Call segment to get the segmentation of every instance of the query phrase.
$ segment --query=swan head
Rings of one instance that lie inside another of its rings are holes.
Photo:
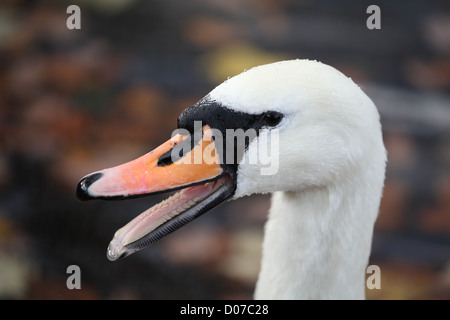
[[[374,104],[353,81],[332,67],[315,61],[303,60],[289,60],[256,67],[227,80],[218,86],[196,104],[185,110],[178,118],[178,129],[170,140],[140,158],[119,166],[95,172],[82,178],[77,187],[77,195],[81,200],[126,198],[176,190],[181,190],[168,199],[146,211],[117,231],[108,249],[108,259],[115,260],[128,255],[145,247],[228,199],[237,198],[255,193],[268,193],[276,191],[289,191],[300,192],[309,188],[335,186],[346,182],[354,173],[363,171],[371,173],[378,184],[383,183],[385,156],[378,113]]]
[[[262,125],[259,135],[247,145],[246,155],[256,155],[258,159],[252,162],[248,157],[241,161],[237,169],[237,188],[234,196],[238,197],[255,193],[263,193],[277,191],[297,191],[316,186],[325,186],[345,180],[356,170],[366,170],[373,165],[378,166],[377,170],[384,170],[385,153],[381,135],[381,126],[378,112],[374,104],[360,88],[349,78],[330,66],[315,61],[305,60],[289,60],[256,67],[221,84],[208,95],[208,99],[234,111],[263,117],[274,112],[279,116],[279,123]],[[380,177],[385,175],[377,171]]]

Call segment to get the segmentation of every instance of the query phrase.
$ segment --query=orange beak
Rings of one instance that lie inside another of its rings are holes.
[[[85,177],[80,181],[77,191],[78,199],[87,200],[97,198],[120,198],[137,196],[180,189],[187,186],[206,182],[218,177],[223,173],[219,160],[218,154],[214,146],[214,142],[211,138],[211,129],[206,125],[203,129],[203,138],[190,150],[191,143],[184,143],[183,147],[179,143],[190,142],[190,136],[176,135],[152,151],[134,160],[115,167],[95,172]],[[180,158],[177,152],[190,149],[184,156]]]
[[[211,128],[205,124],[201,139],[192,143],[190,135],[177,135],[150,152],[137,159],[115,167],[95,172],[82,178],[77,187],[77,197],[81,200],[88,200],[97,198],[108,199],[118,199],[141,196],[150,194],[183,189],[171,197],[144,212],[125,226],[117,231],[108,248],[108,259],[114,260],[128,255],[145,247],[204,213],[233,195],[235,187],[231,177],[225,173],[220,163],[218,150],[216,150]]]

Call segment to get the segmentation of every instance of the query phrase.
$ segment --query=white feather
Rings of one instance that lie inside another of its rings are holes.
[[[243,161],[238,168],[236,198],[255,193],[274,192],[268,220],[265,229],[261,269],[255,292],[255,299],[286,299],[309,298],[353,299],[364,298],[365,272],[370,253],[373,229],[377,215],[384,181],[386,157],[378,111],[373,103],[354,82],[332,67],[315,61],[301,60],[292,60],[256,67],[226,81],[211,92],[209,97],[229,108],[247,113],[258,114],[271,110],[281,112],[286,116],[278,127],[279,133],[278,154],[272,154],[279,162],[279,169],[275,175],[261,175],[261,165],[251,165]],[[261,136],[249,145],[248,153],[257,147]]]

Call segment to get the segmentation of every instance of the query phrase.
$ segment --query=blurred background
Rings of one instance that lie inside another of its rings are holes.
[[[0,5],[0,299],[251,299],[259,267],[260,249],[269,203],[269,197],[258,195],[224,204],[150,247],[126,259],[112,263],[106,259],[106,248],[115,231],[141,212],[162,199],[158,196],[117,202],[98,201],[82,203],[75,198],[75,185],[85,174],[133,159],[149,151],[167,139],[175,128],[178,113],[193,104],[226,78],[257,65],[284,59],[299,58],[315,59],[336,67],[361,85],[379,108],[382,118],[386,146],[389,152],[386,185],[374,236],[371,263],[381,267],[381,290],[367,290],[367,299],[450,299],[450,2],[442,0],[426,1],[384,1],[204,0],[178,1],[157,0],[47,1],[3,0]],[[76,3],[81,9],[81,30],[66,29],[67,7]],[[375,3],[381,8],[381,30],[368,30],[366,7]],[[81,268],[81,290],[68,290],[66,268],[73,263]]]

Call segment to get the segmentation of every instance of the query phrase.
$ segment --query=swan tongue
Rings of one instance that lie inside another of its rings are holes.
[[[219,155],[209,126],[205,125],[200,139],[191,143],[190,136],[177,135],[150,152],[137,159],[115,167],[95,172],[82,178],[77,187],[77,197],[84,201],[98,198],[103,199],[121,199],[157,193],[183,189],[164,201],[147,210],[123,227],[117,231],[108,248],[107,255],[111,261],[128,255],[143,248],[194,219],[230,197],[234,194],[235,185],[230,175],[225,173],[219,162]],[[184,148],[176,148],[177,145]],[[183,153],[179,154],[180,149]]]

